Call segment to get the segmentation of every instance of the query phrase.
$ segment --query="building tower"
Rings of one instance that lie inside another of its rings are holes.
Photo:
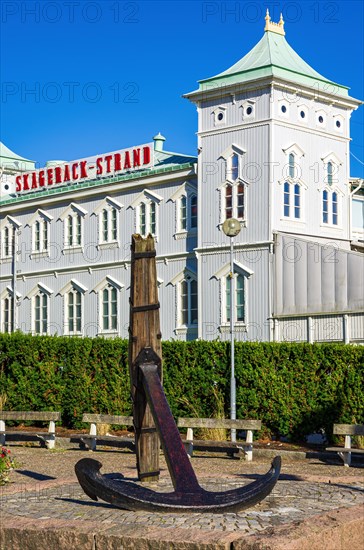
[[[198,184],[199,218],[198,232],[199,336],[205,339],[226,338],[229,330],[230,277],[229,244],[222,230],[222,224],[226,218],[238,218],[242,229],[236,240],[235,264],[236,292],[235,300],[236,339],[259,340],[277,340],[288,339],[310,341],[328,338],[323,332],[326,321],[336,323],[337,339],[349,340],[349,317],[355,312],[363,322],[363,280],[352,284],[354,273],[363,268],[363,256],[350,251],[349,123],[351,112],[362,103],[349,96],[347,87],[335,83],[316,72],[286,42],[282,14],[278,23],[272,22],[267,9],[264,36],[248,54],[224,72],[199,82],[199,89],[186,95],[198,108]],[[364,334],[363,325],[357,333]]]

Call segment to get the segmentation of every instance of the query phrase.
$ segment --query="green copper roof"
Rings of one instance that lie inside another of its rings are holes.
[[[25,161],[30,162],[34,162],[19,155],[10,150],[4,143],[0,142],[0,159],[7,159]]]
[[[107,184],[114,184],[118,182],[124,182],[138,180],[143,177],[149,177],[154,175],[165,174],[182,170],[191,170],[197,161],[197,157],[172,152],[162,151],[154,151],[154,157],[155,163],[153,168],[136,170],[118,175],[106,177],[100,179],[88,180],[70,185],[64,185],[57,187],[50,187],[40,191],[35,191],[31,193],[20,194],[14,197],[7,195],[0,199],[0,206],[10,204],[23,202],[49,196],[68,193],[72,191],[90,187],[95,187]]]
[[[271,31],[267,31],[262,38],[251,51],[231,67],[223,72],[213,77],[199,81],[200,85],[199,91],[208,91],[213,83],[227,85],[247,82],[269,76],[274,76],[292,82],[313,88],[319,85],[319,89],[326,92],[338,94],[344,96],[348,96],[348,88],[333,82],[321,75],[308,65],[290,46],[283,35]],[[324,88],[322,82],[326,85]]]

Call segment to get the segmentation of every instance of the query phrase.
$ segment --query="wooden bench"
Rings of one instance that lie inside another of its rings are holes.
[[[204,418],[178,418],[177,425],[180,428],[187,428],[187,432],[185,445],[188,454],[192,457],[193,449],[200,450],[204,450],[214,452],[226,452],[232,455],[236,454],[240,457],[244,456],[247,461],[253,460],[253,430],[261,430],[261,421],[257,420],[240,420]],[[215,441],[193,440],[193,428],[212,428],[217,429],[221,428],[226,429],[247,430],[245,442],[240,443],[236,443],[225,441]]]
[[[72,436],[71,441],[78,440],[81,448],[86,448],[93,451],[96,450],[97,443],[109,446],[124,446],[129,448],[135,450],[134,440],[124,437],[114,436],[109,434],[105,435],[98,435],[97,430],[97,424],[109,424],[127,426],[133,426],[133,416],[124,416],[101,414],[84,413],[81,422],[90,423],[90,427],[89,434],[80,434]]]
[[[330,451],[337,452],[340,457],[344,462],[344,466],[349,467],[351,463],[351,457],[352,453],[359,454],[364,454],[364,449],[352,448],[351,441],[351,436],[364,436],[364,425],[354,424],[334,424],[333,430],[333,434],[338,435],[345,435],[345,440],[344,447],[330,447],[326,448],[326,451]]]
[[[41,411],[43,412],[23,411],[0,411],[0,445],[6,445],[6,439],[14,441],[26,440],[30,441],[34,440],[39,441],[41,446],[49,449],[53,449],[55,445],[56,434],[55,433],[55,422],[60,420],[61,416],[61,412]],[[49,422],[48,432],[36,431],[6,431],[5,420],[20,421],[36,421]]]

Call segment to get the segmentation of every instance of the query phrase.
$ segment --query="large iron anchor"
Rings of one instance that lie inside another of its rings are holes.
[[[185,449],[170,409],[159,377],[157,364],[152,363],[145,363],[139,365],[142,384],[153,416],[174,488],[174,492],[166,493],[158,492],[129,481],[111,479],[99,473],[102,465],[99,461],[91,459],[82,459],[76,464],[75,469],[79,482],[85,493],[93,500],[101,499],[122,509],[173,512],[235,512],[253,506],[262,500],[272,491],[280,475],[281,460],[279,456],[275,457],[269,471],[257,480],[244,486],[222,492],[213,492],[203,489],[199,484]]]

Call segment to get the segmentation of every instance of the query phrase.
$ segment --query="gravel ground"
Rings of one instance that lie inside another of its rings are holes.
[[[85,457],[97,459],[103,464],[102,473],[121,473],[131,478],[137,478],[135,454],[128,450],[119,450],[102,448],[94,452],[84,451],[74,448],[59,448],[52,450],[37,447],[29,444],[19,445],[9,445],[12,457],[20,463],[20,467],[11,473],[11,481],[17,484],[39,481],[64,478],[77,480],[73,469],[77,461]],[[358,481],[364,481],[364,463],[355,463],[349,468],[345,467],[333,457],[330,461],[317,458],[299,460],[290,458],[286,452],[282,462],[281,479],[290,479],[293,475],[295,479],[330,482],[337,482],[344,478],[354,478]],[[253,461],[249,462],[211,453],[200,453],[192,458],[192,465],[198,477],[220,477],[243,476],[254,479],[255,474],[262,474],[269,470],[271,459],[255,456]],[[170,477],[163,454],[160,455],[161,479]]]

